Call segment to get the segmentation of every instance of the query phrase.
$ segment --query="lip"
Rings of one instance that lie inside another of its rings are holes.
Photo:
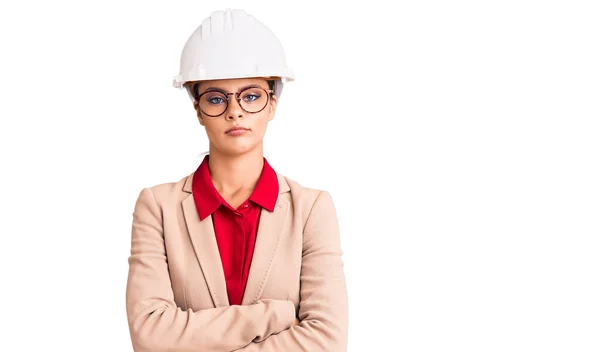
[[[238,127],[235,127],[228,129],[225,133],[229,135],[239,135],[243,134],[248,131],[248,129],[240,126],[236,126]]]

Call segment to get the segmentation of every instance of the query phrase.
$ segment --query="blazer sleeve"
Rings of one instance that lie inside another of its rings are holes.
[[[129,258],[129,269],[126,292],[126,306],[129,329],[134,350],[147,352],[154,351],[230,351],[246,345],[254,340],[260,341],[293,325],[295,318],[295,306],[291,301],[264,299],[252,305],[238,305],[193,311],[189,309],[185,311],[176,306],[168,269],[163,230],[161,211],[150,188],[143,188],[134,206],[131,243],[131,254]]]
[[[347,350],[348,311],[348,297],[344,273],[337,216],[334,204],[330,194],[322,189],[317,197],[308,217],[303,234],[303,249],[300,280],[301,284],[299,311],[298,315],[300,324],[268,337],[264,341],[254,342],[238,350],[246,352],[255,351],[269,352],[284,351],[330,351],[339,352]]]

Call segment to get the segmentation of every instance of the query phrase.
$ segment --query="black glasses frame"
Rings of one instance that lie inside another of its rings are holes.
[[[230,100],[230,96],[234,95],[237,101],[240,108],[246,112],[252,114],[258,113],[264,110],[271,100],[273,93],[272,89],[267,90],[261,87],[252,86],[244,89],[238,92],[229,93],[224,91],[214,89],[206,91],[199,95],[195,98],[198,108],[206,115],[210,117],[217,117],[223,115],[228,109]],[[200,104],[200,100],[203,95],[216,92],[220,93],[226,96],[226,103],[225,108],[223,112],[217,115],[212,115],[208,114],[201,108]],[[264,106],[260,110],[252,112],[247,110],[242,106],[241,101],[240,95],[244,92],[251,89],[259,89],[265,92],[268,98]]]

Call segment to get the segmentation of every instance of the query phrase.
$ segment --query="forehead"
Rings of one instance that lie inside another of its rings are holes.
[[[258,85],[263,88],[268,89],[268,83],[266,78],[241,78],[239,79],[223,79],[215,80],[201,81],[196,87],[197,92],[201,92],[209,88],[219,88],[224,90],[233,92],[250,85]]]

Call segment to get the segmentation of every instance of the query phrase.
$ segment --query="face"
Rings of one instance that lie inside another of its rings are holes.
[[[200,102],[196,101],[194,104],[200,124],[204,126],[210,142],[211,150],[227,155],[233,155],[242,154],[261,146],[268,124],[274,117],[276,105],[276,96],[270,97],[268,80],[262,78],[246,78],[242,79],[232,79],[204,81],[196,86],[197,97],[201,95]],[[245,130],[226,133],[229,129],[241,126]],[[238,102],[235,95],[228,95],[228,102],[224,93],[240,93]],[[260,88],[266,90],[266,94]]]

